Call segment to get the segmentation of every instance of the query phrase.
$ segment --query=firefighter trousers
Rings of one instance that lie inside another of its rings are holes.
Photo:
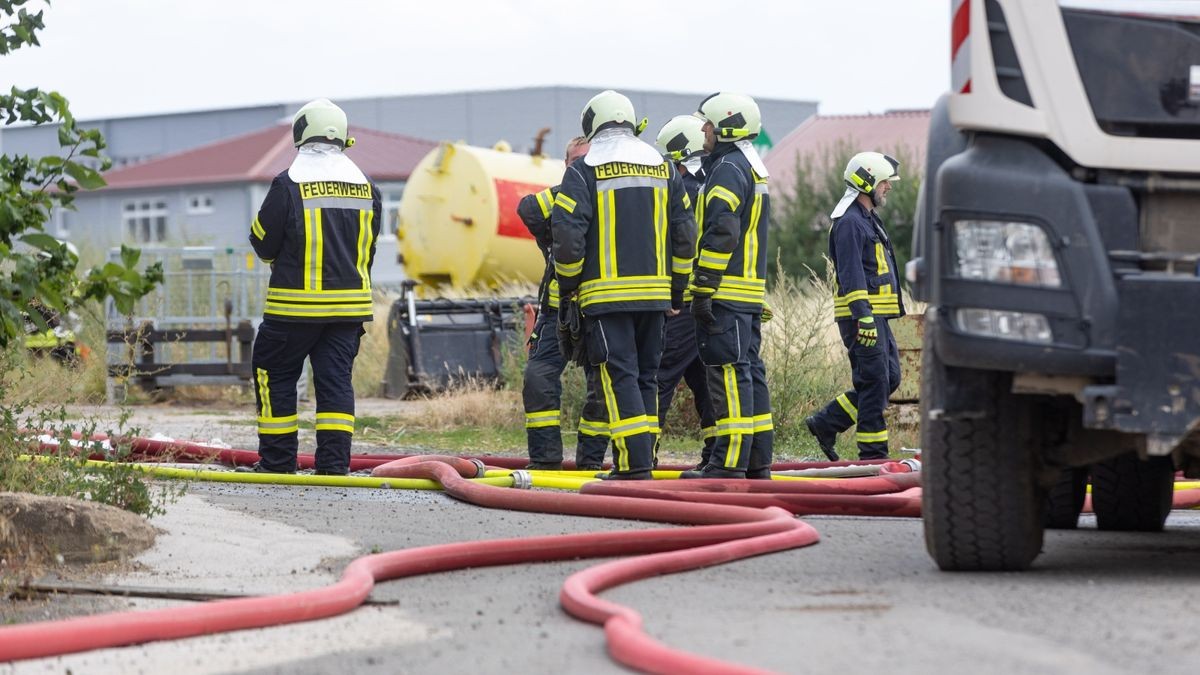
[[[715,419],[715,440],[708,464],[713,467],[735,472],[760,471],[769,468],[772,462],[774,435],[769,392],[767,386],[765,365],[761,358],[761,315],[757,313],[738,312],[717,304],[713,309],[715,322],[711,328],[697,327],[697,344],[700,357],[706,366],[708,390]]]
[[[715,420],[707,384],[707,370],[699,357],[696,338],[696,321],[687,308],[680,313],[665,319],[663,354],[658,373],[659,409],[660,422],[666,417],[681,380],[685,382],[691,391],[704,439],[701,462],[707,464],[715,439]]]
[[[902,383],[898,348],[887,318],[876,317],[877,341],[873,347],[867,347],[857,342],[857,322],[853,320],[839,320],[837,324],[848,353],[852,371],[853,389],[840,394],[817,414],[814,421],[821,429],[838,434],[856,425],[856,439],[860,459],[882,459],[888,457],[888,432],[883,413],[890,395]]]
[[[563,447],[561,429],[561,407],[562,385],[561,378],[567,364],[559,348],[555,331],[556,313],[539,313],[528,343],[528,357],[525,368],[522,392],[529,459],[537,463],[558,463],[563,461]],[[577,464],[602,464],[608,442],[607,424],[603,407],[592,388],[594,377],[585,369],[588,385],[587,400],[584,404],[579,422],[576,455]]]
[[[354,428],[355,397],[352,382],[352,367],[364,330],[362,322],[303,323],[264,318],[258,330],[253,347],[252,360],[256,395],[260,464],[263,469],[274,472],[291,472],[296,470],[298,446],[297,382],[307,357],[311,363],[317,404],[315,426],[316,436],[315,469],[322,472],[345,474],[349,469],[351,444]]]
[[[648,471],[653,468],[653,451],[659,430],[657,373],[662,354],[664,313],[660,310],[616,312],[586,318],[586,335],[588,359],[598,370],[600,400],[603,404],[613,447],[613,472],[618,474]]]

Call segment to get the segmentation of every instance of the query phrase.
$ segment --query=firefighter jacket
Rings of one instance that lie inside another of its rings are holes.
[[[734,143],[718,143],[716,148],[704,161],[705,182],[696,205],[696,219],[700,228],[695,273],[690,289],[693,295],[711,294],[715,303],[736,311],[757,313],[761,311],[765,294],[770,203],[766,176],[759,175],[739,148]]]
[[[382,207],[380,191],[372,182],[352,183],[332,180],[296,183],[286,170],[275,177],[258,213],[251,226],[250,242],[259,257],[273,266],[263,316],[285,321],[308,322],[369,321],[373,318],[372,292],[370,273],[380,228]]]
[[[695,243],[695,224],[681,178],[673,163],[666,160],[654,166],[623,161],[611,161],[596,165],[577,160],[567,170],[552,213],[553,259],[562,294],[578,290],[579,305],[587,316],[622,311],[668,310],[674,305],[682,306],[682,294],[691,269]]]
[[[900,296],[894,251],[877,214],[856,201],[848,208],[843,216],[833,221],[829,237],[829,255],[836,268],[836,277],[833,290],[835,320],[858,319],[868,316],[889,317],[904,316],[905,310]]]
[[[559,305],[559,286],[555,278],[552,257],[551,216],[553,204],[560,186],[553,186],[536,193],[523,197],[518,204],[517,211],[518,215],[533,237],[546,262],[546,268],[539,286],[539,303],[543,311],[556,310]]]

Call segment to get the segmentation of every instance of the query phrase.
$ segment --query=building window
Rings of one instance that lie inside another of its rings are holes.
[[[167,234],[167,226],[168,210],[166,201],[158,199],[148,199],[144,200],[130,201],[124,203],[122,214],[124,229],[128,238],[137,243],[160,243],[166,240]]]
[[[382,190],[382,205],[384,223],[381,228],[381,235],[390,235],[396,233],[399,221],[399,216],[400,204],[403,193],[404,183],[389,185],[387,189]]]
[[[214,211],[212,194],[193,194],[188,197],[187,206],[187,211],[188,215],[203,215],[210,214]]]

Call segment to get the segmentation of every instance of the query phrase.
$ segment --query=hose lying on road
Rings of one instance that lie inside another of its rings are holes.
[[[123,612],[0,628],[0,661],[45,657],[89,650],[325,618],[347,612],[364,601],[375,582],[438,571],[528,562],[653,553],[658,554],[601,565],[593,574],[576,574],[563,590],[562,603],[569,613],[604,626],[613,657],[632,668],[654,673],[737,673],[757,671],[669,648],[642,633],[640,616],[633,610],[596,598],[595,592],[629,581],[817,543],[818,535],[813,528],[780,509],[756,509],[721,505],[660,502],[620,497],[506,490],[461,479],[453,467],[436,461],[414,464],[425,477],[439,481],[453,497],[482,506],[526,511],[629,519],[691,525],[696,527],[564,535],[445,544],[364,556],[350,563],[339,582],[324,588],[284,595],[217,601],[205,604],[139,612]]]

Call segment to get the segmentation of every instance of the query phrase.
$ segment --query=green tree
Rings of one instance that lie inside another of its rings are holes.
[[[141,251],[123,247],[120,263],[111,262],[78,275],[78,257],[63,243],[44,231],[54,207],[71,208],[74,193],[80,189],[95,189],[105,184],[101,174],[112,162],[101,154],[106,145],[98,130],[79,128],[66,100],[59,92],[13,86],[8,93],[0,93],[0,118],[6,126],[19,122],[35,125],[58,124],[57,135],[62,153],[41,157],[0,155],[0,278],[0,348],[4,348],[25,332],[25,318],[44,324],[40,312],[25,312],[30,306],[41,305],[64,313],[77,303],[111,297],[122,314],[131,311],[135,301],[152,290],[162,279],[161,266],[157,264],[140,273],[135,270]],[[42,10],[31,12],[25,7],[30,0],[0,0],[0,57],[18,49],[39,46],[38,34],[44,27]]]
[[[828,215],[844,193],[845,187],[842,176],[847,160],[860,150],[851,140],[847,139],[817,153],[797,157],[794,183],[779,196],[774,214],[770,239],[770,259],[778,262],[783,271],[794,278],[807,279],[809,268],[823,275],[828,248],[828,232],[831,222]],[[889,149],[880,149],[900,161],[902,180],[893,184],[886,206],[879,210],[889,236],[892,240],[901,270],[910,256],[913,221],[921,180],[920,167],[907,148]]]

